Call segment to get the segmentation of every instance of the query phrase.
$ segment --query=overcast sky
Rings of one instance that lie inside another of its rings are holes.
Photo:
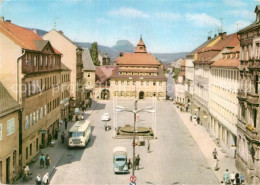
[[[257,4],[259,4],[257,0],[0,0],[0,15],[10,20],[15,24],[26,27],[30,27],[42,29],[48,31],[54,28],[54,22],[56,22],[56,29],[61,30],[70,38],[75,41],[88,42],[92,42],[96,41],[100,44],[109,46],[113,46],[118,39],[127,39],[136,46],[141,34],[149,52],[158,52],[163,53],[172,52],[191,51],[207,39],[210,30],[212,37],[221,23],[220,18],[222,18],[223,31],[225,31],[229,34],[233,33],[242,28],[252,23],[255,19],[254,9]]]

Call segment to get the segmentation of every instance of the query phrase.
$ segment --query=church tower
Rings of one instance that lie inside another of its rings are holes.
[[[145,44],[144,43],[142,39],[142,36],[140,36],[140,38],[139,42],[136,47],[135,53],[147,53]]]

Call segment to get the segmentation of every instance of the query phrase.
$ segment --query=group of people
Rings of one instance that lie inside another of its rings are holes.
[[[45,165],[47,169],[48,167],[49,169],[50,163],[51,165],[51,160],[48,154],[45,156],[42,154],[41,153],[40,160],[40,168],[44,168]]]
[[[195,114],[193,115],[190,116],[190,121],[191,123],[193,119],[197,121],[197,124],[200,124],[200,117],[199,117]]]
[[[134,156],[133,165],[130,159],[129,160],[127,164],[128,165],[128,169],[134,168],[135,171],[136,169],[139,170],[140,158],[139,154],[136,156]]]
[[[230,175],[228,169],[226,169],[226,170],[223,177],[223,181],[221,181],[221,185],[225,185],[229,184],[234,185],[245,185],[244,178],[245,177],[241,174],[232,172]]]
[[[37,175],[36,180],[36,185],[42,185],[42,183],[45,185],[47,185],[49,182],[49,174],[47,171],[41,180],[41,175],[39,174]]]

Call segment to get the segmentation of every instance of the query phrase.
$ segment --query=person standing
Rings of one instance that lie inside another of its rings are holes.
[[[230,175],[231,184],[233,185],[235,180],[235,173],[233,171]]]
[[[190,122],[192,122],[192,114],[190,117]]]
[[[63,142],[64,144],[65,136],[64,130],[61,135],[62,144]]]
[[[49,173],[47,172],[43,177],[42,181],[44,185],[47,185],[49,182]]]
[[[215,147],[212,153],[214,159],[217,159],[218,153]]]
[[[136,158],[136,167],[138,171],[139,169],[140,159],[139,154],[138,154]]]
[[[43,168],[44,166],[45,160],[45,156],[42,154],[41,153],[40,160],[40,167]]]
[[[133,161],[133,167],[135,171],[136,169],[136,156],[135,154]]]
[[[235,176],[235,183],[238,185],[240,185],[241,182],[239,173],[236,173]]]
[[[39,173],[36,178],[36,185],[41,185],[41,177]]]
[[[228,183],[229,179],[229,175],[228,170],[227,168],[224,174],[224,179],[225,183]]]
[[[47,153],[45,160],[46,168],[49,168],[51,161],[49,156],[48,155]]]
[[[130,158],[127,164],[128,165],[128,169],[131,169],[132,168],[132,164]]]
[[[197,117],[197,124],[200,124],[200,117]]]
[[[54,135],[55,140],[59,139],[58,138],[58,129],[56,127]]]
[[[65,117],[65,130],[67,130],[67,119]]]
[[[148,139],[147,147],[147,151],[149,154],[150,150],[150,143]]]

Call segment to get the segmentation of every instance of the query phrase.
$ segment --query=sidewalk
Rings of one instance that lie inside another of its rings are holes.
[[[215,175],[218,179],[220,181],[222,181],[225,170],[227,169],[229,170],[229,174],[233,172],[235,173],[239,172],[236,167],[235,164],[235,159],[228,157],[226,153],[224,153],[222,148],[216,145],[217,144],[213,141],[214,139],[213,137],[212,139],[206,129],[202,126],[197,124],[197,123],[194,119],[193,122],[190,122],[190,116],[191,114],[187,112],[180,112],[180,111],[173,103],[173,106],[179,116],[185,125],[191,135],[201,151],[205,158],[208,163],[209,166],[213,171]],[[212,153],[214,149],[215,148],[216,148],[218,153],[218,162],[219,170],[217,171],[214,170],[213,167],[214,160],[213,159]]]
[[[68,122],[68,127],[66,131],[64,127],[64,124],[61,125],[58,137],[58,139],[53,141],[55,141],[55,146],[53,147],[47,147],[43,149],[42,150],[41,148],[39,153],[36,157],[36,162],[32,163],[29,165],[30,173],[32,173],[32,180],[26,181],[28,182],[24,181],[22,177],[17,180],[15,184],[35,184],[35,181],[37,174],[41,174],[41,179],[45,174],[48,171],[49,175],[50,182],[52,177],[55,174],[56,168],[59,164],[68,149],[66,142],[66,138],[64,144],[62,144],[60,136],[63,130],[65,133],[65,137],[68,136],[68,132],[70,127],[72,126],[74,122]],[[47,155],[48,154],[51,160],[51,164],[49,168],[43,167],[45,168],[40,168],[40,161],[39,159],[41,154]],[[88,108],[84,113],[84,119],[88,119],[88,118],[92,113],[95,109],[98,104],[95,100],[94,102],[93,100],[91,108]]]

